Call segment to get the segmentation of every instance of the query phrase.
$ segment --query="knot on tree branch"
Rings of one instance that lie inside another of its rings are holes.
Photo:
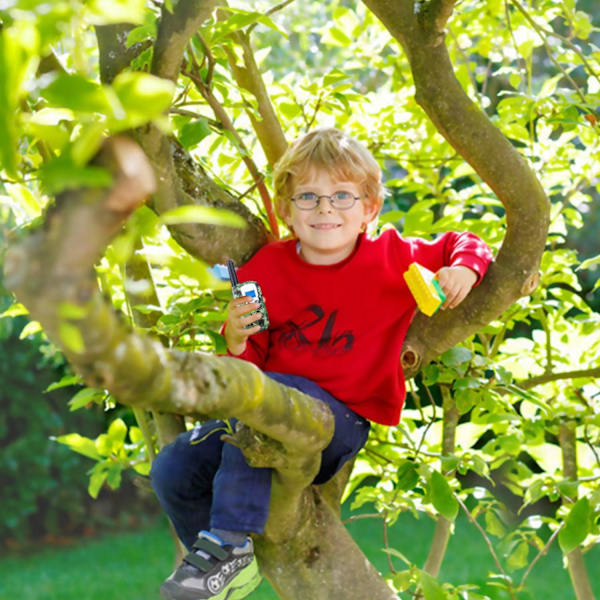
[[[524,296],[531,294],[535,290],[539,283],[540,278],[540,274],[536,271],[527,277],[521,288],[521,295]]]
[[[225,434],[221,436],[222,440],[235,446],[242,451],[249,465],[253,467],[269,467],[273,468],[284,467],[287,462],[285,455],[285,448],[282,443],[267,436],[253,429],[238,421],[236,425],[236,430],[233,435]]]
[[[402,368],[405,374],[414,373],[420,368],[422,361],[422,357],[418,351],[414,348],[409,345],[405,345],[402,351],[400,360]]]
[[[282,480],[300,489],[310,484],[316,476],[320,467],[319,453],[308,449],[294,449],[238,421],[234,435],[225,434],[221,436],[222,440],[239,448],[243,453],[249,465],[258,468],[272,468],[282,476]]]

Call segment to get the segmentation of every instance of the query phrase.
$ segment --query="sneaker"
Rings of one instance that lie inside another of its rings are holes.
[[[239,600],[246,597],[257,587],[261,580],[253,550],[253,541],[248,537],[242,546],[227,545],[216,535],[202,530],[195,543],[192,551],[186,556],[181,564],[161,586],[161,596],[167,600]]]

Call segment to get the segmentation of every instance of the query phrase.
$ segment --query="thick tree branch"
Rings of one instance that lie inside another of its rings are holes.
[[[128,48],[126,43],[129,34],[134,26],[130,24],[114,24],[110,25],[95,26],[95,31],[99,46],[102,50],[99,55],[100,78],[102,82],[107,84],[112,82],[117,75],[130,65],[131,61],[139,55],[144,50],[150,46],[152,42],[140,43],[134,44]]]
[[[426,26],[429,26],[439,37],[440,43],[443,42],[445,27],[452,14],[455,5],[457,0],[427,0],[420,3],[421,7],[420,11],[421,17]]]
[[[253,110],[248,110],[247,112],[262,148],[265,153],[269,165],[273,166],[287,149],[287,142],[280,123],[276,115],[268,93],[255,59],[248,35],[244,33],[236,33],[233,38],[242,49],[243,53],[243,65],[239,64],[235,55],[226,45],[225,49],[233,75],[238,85],[252,94],[257,102],[257,108],[260,119],[256,116]]]
[[[279,442],[293,454],[313,455],[313,463],[332,435],[333,421],[330,411],[324,404],[296,390],[275,382],[250,363],[233,358],[168,351],[156,340],[131,332],[100,294],[94,276],[93,265],[125,219],[152,190],[152,172],[141,150],[125,137],[108,141],[98,162],[116,173],[113,189],[70,192],[62,195],[46,218],[45,226],[10,248],[6,256],[6,283],[29,309],[32,318],[39,320],[50,337],[62,347],[68,360],[90,385],[109,389],[122,403],[160,411],[223,417],[236,416],[246,424]]]
[[[180,71],[184,52],[191,38],[210,15],[219,0],[189,0],[175,3],[172,14],[164,6],[163,8],[154,49],[154,55],[151,69],[152,73],[160,77],[176,81]]]
[[[389,0],[365,0],[365,4],[372,10],[404,48],[410,62],[416,91],[416,99],[448,142],[461,154],[501,200],[506,210],[507,232],[495,263],[490,267],[482,285],[474,289],[466,300],[456,309],[441,312],[430,318],[418,314],[408,332],[402,359],[406,375],[411,376],[425,363],[470,335],[497,317],[520,296],[531,293],[539,280],[537,271],[545,243],[549,221],[549,202],[538,180],[523,158],[482,111],[469,99],[456,78],[445,44],[439,42],[439,34],[431,24],[426,22],[427,13],[419,17],[406,8],[413,2],[393,2]]]

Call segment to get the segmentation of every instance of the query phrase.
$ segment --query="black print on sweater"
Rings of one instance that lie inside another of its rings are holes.
[[[335,324],[338,313],[337,309],[328,314],[320,305],[310,305],[304,309],[301,317],[298,322],[291,320],[285,323],[278,337],[279,344],[288,348],[295,348],[299,353],[311,349],[316,355],[323,355],[344,354],[352,349],[354,344],[354,335],[352,331],[348,330],[339,333],[335,331]]]

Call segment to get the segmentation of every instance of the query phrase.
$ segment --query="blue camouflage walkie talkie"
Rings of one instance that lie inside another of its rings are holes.
[[[261,332],[269,327],[269,320],[263,296],[259,284],[255,281],[238,282],[235,266],[232,260],[227,260],[227,266],[230,280],[232,287],[232,294],[234,298],[246,296],[252,298],[253,302],[258,302],[261,306],[256,310],[248,314],[250,315],[260,313],[262,318],[246,326],[243,329],[249,329],[259,324]]]

